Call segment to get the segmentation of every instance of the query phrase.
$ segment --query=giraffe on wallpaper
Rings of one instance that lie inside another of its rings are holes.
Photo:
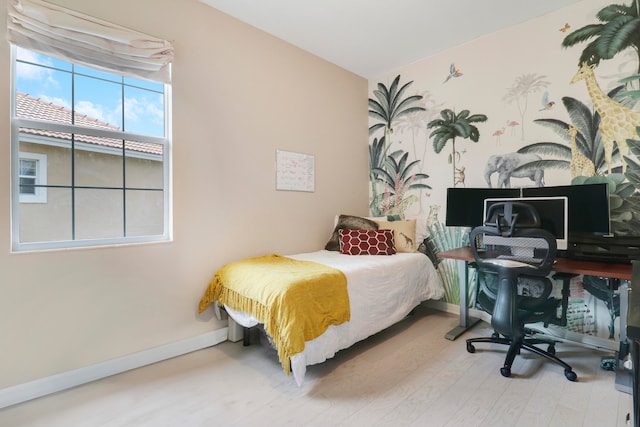
[[[577,176],[585,176],[590,177],[596,175],[594,163],[588,158],[580,153],[577,147],[576,138],[578,131],[575,126],[571,125],[567,130],[567,132],[570,136],[571,140],[571,166],[570,164],[571,172],[571,177],[574,178]]]
[[[589,64],[585,61],[571,80],[571,84],[581,80],[585,81],[589,95],[594,105],[594,107],[601,117],[599,128],[601,134],[604,151],[609,174],[611,173],[611,165],[613,146],[614,142],[616,143],[621,156],[623,174],[626,170],[627,165],[624,156],[628,155],[629,151],[627,144],[627,139],[636,139],[638,135],[636,130],[636,126],[640,125],[640,114],[611,99],[603,92],[595,78],[593,70],[594,66]]]

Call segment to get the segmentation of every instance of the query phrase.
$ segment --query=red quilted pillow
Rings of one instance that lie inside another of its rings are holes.
[[[344,254],[353,255],[392,255],[396,253],[394,241],[394,235],[392,230],[378,230],[340,229],[339,234],[340,253]]]

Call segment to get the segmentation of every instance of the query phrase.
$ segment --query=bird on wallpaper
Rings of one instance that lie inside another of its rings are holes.
[[[555,102],[549,100],[549,95],[548,91],[545,91],[543,95],[542,102],[542,107],[539,111],[549,110],[552,109],[555,104]]]
[[[558,30],[561,32],[565,32],[567,31],[572,27],[568,24],[570,23],[565,23],[565,25],[561,28]]]
[[[463,75],[463,73],[457,68],[456,68],[454,63],[453,62],[450,66],[449,74],[443,83],[443,84],[450,80],[453,77],[459,77]]]

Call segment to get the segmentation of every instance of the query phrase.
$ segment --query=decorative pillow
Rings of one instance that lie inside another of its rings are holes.
[[[388,221],[376,221],[378,225],[378,229],[393,230],[394,234],[394,240],[397,252],[416,252],[417,247],[416,240],[416,219],[405,220],[386,222]]]
[[[344,229],[351,229],[374,230],[378,230],[378,224],[371,220],[357,216],[345,215],[340,215],[331,237],[325,247],[326,250],[335,251],[340,251],[339,234],[339,230]]]
[[[340,253],[344,254],[353,255],[392,255],[396,253],[396,249],[394,245],[394,238],[392,230],[356,230],[340,229],[339,234]]]

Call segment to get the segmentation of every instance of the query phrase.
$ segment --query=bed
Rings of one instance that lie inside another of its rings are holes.
[[[307,366],[321,363],[334,356],[337,352],[385,329],[403,319],[422,301],[442,298],[444,290],[433,264],[425,254],[418,252],[399,252],[389,255],[352,255],[333,250],[324,249],[319,251],[283,256],[271,254],[267,257],[284,258],[280,261],[309,263],[324,267],[344,276],[347,299],[347,313],[332,308],[321,311],[324,324],[317,337],[305,340],[292,354],[286,354],[280,342],[275,344],[285,373],[292,372],[296,383],[302,386]],[[233,320],[244,327],[253,327],[267,319],[260,310],[253,310],[233,299],[221,299],[230,303],[222,306]],[[210,305],[219,303],[221,284],[217,283],[218,291],[214,292],[216,277],[205,292],[200,304],[200,312]],[[275,322],[266,321],[272,326],[287,322],[276,317],[292,318],[292,315],[274,314]],[[265,323],[265,329],[272,340],[279,332],[270,331]],[[341,295],[337,290],[326,291],[330,296]],[[312,306],[316,306],[322,295],[316,295]],[[240,264],[236,269],[243,273],[246,267]],[[255,282],[255,278],[241,277],[245,281]],[[326,289],[324,284],[315,288]],[[302,326],[298,329],[310,329]]]

